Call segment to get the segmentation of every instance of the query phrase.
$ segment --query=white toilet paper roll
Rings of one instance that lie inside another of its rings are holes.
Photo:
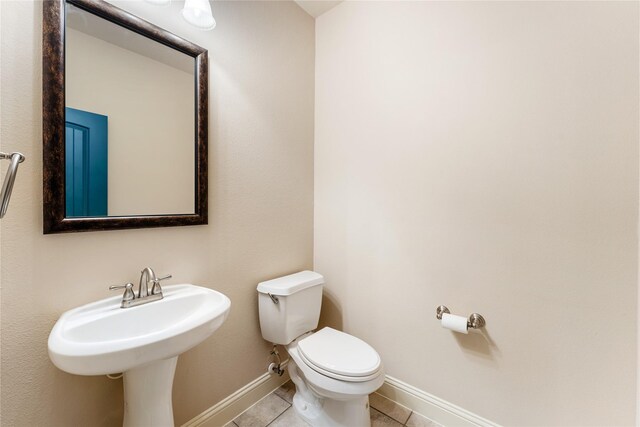
[[[459,333],[468,334],[467,323],[467,318],[462,316],[454,315],[446,313],[443,313],[441,323],[443,328],[449,329]]]

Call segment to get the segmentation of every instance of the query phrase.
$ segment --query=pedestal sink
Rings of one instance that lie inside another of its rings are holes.
[[[56,323],[49,336],[48,347],[51,360],[60,370],[79,375],[103,375],[123,372],[124,376],[124,393],[125,405],[124,426],[173,426],[173,416],[171,394],[174,374],[178,356],[203,341],[222,325],[229,313],[230,301],[225,295],[213,290],[189,284],[183,284],[163,287],[164,299],[135,307],[121,308],[121,297],[112,297],[76,308],[64,313]]]

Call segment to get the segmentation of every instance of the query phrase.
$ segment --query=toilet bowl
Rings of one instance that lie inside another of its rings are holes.
[[[368,395],[378,389],[384,383],[384,370],[379,357],[375,350],[357,338],[330,328],[325,328],[315,333],[306,334],[286,347],[291,358],[288,365],[289,374],[297,389],[293,402],[294,408],[298,415],[312,426],[370,426]],[[326,343],[326,347],[304,346],[318,337],[317,343]],[[350,339],[352,345],[340,346]],[[358,354],[365,356],[358,361]],[[374,358],[375,364],[371,363]]]
[[[290,357],[288,368],[290,376],[297,389],[292,403],[297,414],[313,427],[327,426],[348,427],[370,427],[368,395],[378,389],[384,383],[384,367],[378,353],[364,341],[346,333],[327,327],[315,332],[319,318],[324,278],[311,270],[298,273],[258,284],[260,322],[263,338],[275,344],[285,345]]]

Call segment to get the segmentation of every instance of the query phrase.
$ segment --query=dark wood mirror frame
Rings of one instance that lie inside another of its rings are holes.
[[[208,224],[208,193],[208,158],[208,65],[207,50],[181,38],[167,31],[101,0],[48,0],[43,2],[43,215],[43,234],[70,232]],[[97,217],[93,218],[67,218],[65,201],[65,8],[66,3],[70,4],[195,58],[195,113],[196,117],[195,164],[195,214],[165,215]]]

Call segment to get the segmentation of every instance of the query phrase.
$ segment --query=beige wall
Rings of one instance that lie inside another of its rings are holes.
[[[638,186],[638,4],[634,2],[345,2],[318,18],[316,24],[315,269],[326,276],[331,315],[324,319],[370,342],[381,354],[390,375],[503,425],[633,425],[635,414]],[[445,303],[455,314],[483,313],[488,323],[484,334],[457,335],[441,328],[435,317],[435,307]]]
[[[110,295],[107,286],[137,280],[141,267],[152,266],[159,273],[173,273],[173,283],[190,282],[220,290],[232,299],[230,318],[209,340],[180,357],[174,387],[175,422],[182,423],[265,372],[268,347],[258,332],[256,282],[312,266],[314,21],[292,2],[213,2],[218,27],[212,32],[198,32],[179,18],[180,3],[161,9],[145,2],[117,3],[138,15],[210,50],[209,226],[50,235],[42,235],[41,50],[41,2],[1,2],[1,149],[22,151],[28,159],[21,165],[9,211],[2,221],[1,319],[2,323],[1,426],[119,425],[122,414],[121,382],[101,377],[80,377],[61,372],[52,365],[47,356],[47,335],[61,312]]]
[[[135,52],[67,27],[65,44],[66,106],[108,116],[108,215],[186,214],[195,212],[194,190],[195,172],[194,147],[195,141],[194,72],[189,73]],[[173,51],[175,56],[183,56],[195,66],[195,60],[180,52]],[[138,36],[131,32],[128,38],[130,44],[136,43]],[[112,31],[127,31],[113,24]]]

